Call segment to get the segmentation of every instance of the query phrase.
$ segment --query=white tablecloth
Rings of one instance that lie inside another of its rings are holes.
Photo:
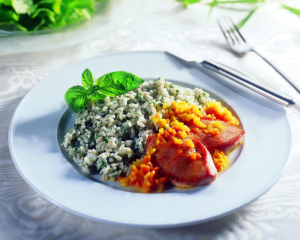
[[[110,34],[78,46],[43,52],[15,53],[0,53],[0,163],[0,239],[155,239],[281,239],[288,239],[293,240],[300,239],[300,118],[300,108],[286,109],[292,127],[293,137],[293,147],[291,157],[284,174],[276,185],[264,195],[254,202],[234,213],[220,219],[193,226],[169,229],[139,229],[105,224],[88,220],[70,213],[47,201],[27,185],[16,169],[10,156],[7,137],[9,124],[15,109],[29,90],[45,77],[70,63],[112,52],[124,51],[157,50],[163,50],[144,39],[140,39],[136,31],[140,29],[148,29],[175,42],[179,43],[184,47],[205,57],[227,64],[251,75],[264,84],[286,93],[300,100],[299,94],[291,87],[271,68],[257,56],[251,53],[241,58],[236,56],[226,48],[224,38],[217,26],[216,19],[221,16],[230,15],[236,22],[247,15],[247,11],[237,11],[225,8],[214,9],[209,20],[207,18],[209,7],[198,4],[192,5],[187,9],[183,9],[180,3],[172,0],[146,0],[138,15],[129,23],[121,27]],[[262,53],[285,71],[287,75],[300,83],[300,18],[281,8],[277,0],[266,4],[256,12],[241,30],[247,40],[252,42]],[[286,2],[295,5],[295,0]]]

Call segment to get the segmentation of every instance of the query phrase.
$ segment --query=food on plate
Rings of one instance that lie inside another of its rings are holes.
[[[239,121],[230,111],[214,100],[210,98],[209,94],[198,88],[193,89],[183,88],[161,78],[154,81],[145,81],[130,73],[124,72],[115,72],[106,74],[94,81],[92,74],[88,69],[82,74],[83,86],[74,86],[66,92],[65,99],[68,104],[76,113],[75,126],[65,134],[63,145],[85,174],[100,173],[103,180],[118,180],[123,187],[133,186],[143,192],[163,191],[167,182],[176,186],[184,188],[194,187],[208,184],[214,181],[218,172],[223,171],[229,164],[228,155],[236,146],[242,142],[245,132],[239,128]]]
[[[206,148],[207,148],[209,152],[213,154],[215,150],[220,150],[226,155],[239,144],[242,140],[245,132],[241,129],[240,129],[233,125],[227,122],[217,119],[205,118],[199,118],[203,124],[207,126],[207,128],[197,128],[200,130],[195,131],[195,126],[189,123],[187,123],[193,133],[193,136],[203,143]],[[214,134],[214,130],[218,132],[218,134]],[[210,134],[206,134],[209,132]]]
[[[208,184],[214,181],[217,175],[217,170],[214,164],[211,156],[208,151],[200,141],[194,137],[180,139],[180,143],[176,142],[175,137],[172,140],[172,134],[165,130],[162,135],[168,135],[164,144],[157,144],[157,140],[160,138],[159,134],[151,135],[147,148],[156,149],[155,154],[152,155],[152,162],[160,168],[161,173],[169,179],[173,185],[181,187],[193,187]]]

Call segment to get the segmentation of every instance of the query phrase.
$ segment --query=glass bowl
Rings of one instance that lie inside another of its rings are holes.
[[[108,0],[103,2],[97,2],[95,5],[95,12],[93,17],[90,21],[83,20],[66,26],[62,28],[55,29],[41,30],[34,32],[10,31],[0,30],[0,52],[22,52],[45,51],[74,46],[91,40],[110,33],[119,27],[131,21],[141,8],[144,0]]]

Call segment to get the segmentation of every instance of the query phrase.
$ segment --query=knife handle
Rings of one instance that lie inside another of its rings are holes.
[[[204,61],[200,63],[205,67],[238,83],[274,101],[286,107],[294,107],[296,103],[295,99],[285,94],[273,89],[268,87],[252,81],[251,78],[233,69],[216,62],[209,60],[204,60]]]

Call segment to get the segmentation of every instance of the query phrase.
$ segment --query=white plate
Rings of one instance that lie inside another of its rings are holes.
[[[85,23],[79,25],[75,23],[70,26],[66,26],[60,29],[54,29],[29,33],[21,32],[14,32],[14,34],[1,37],[0,35],[0,52],[24,52],[52,50],[77,45],[99,37],[109,33],[132,20],[141,8],[144,0],[135,1],[137,0],[107,0],[104,2],[98,2],[95,6],[95,12],[92,20],[84,22]]]
[[[168,227],[188,225],[206,221],[223,216],[248,204],[260,196],[273,186],[282,174],[289,158],[291,147],[291,131],[284,109],[276,111],[253,102],[224,87],[197,69],[186,68],[171,57],[161,52],[128,52],[102,56],[73,64],[62,69],[46,78],[29,92],[24,98],[18,107],[12,119],[9,134],[9,145],[11,154],[15,164],[20,173],[30,186],[46,198],[64,209],[78,215],[99,221],[118,224],[147,227]],[[57,133],[59,122],[68,108],[64,100],[64,95],[67,89],[74,85],[81,84],[81,74],[85,68],[90,68],[95,78],[109,72],[122,70],[131,72],[142,78],[150,78],[155,79],[160,76],[180,81],[181,85],[198,86],[211,92],[218,96],[230,105],[236,112],[240,118],[246,133],[243,148],[238,158],[233,165],[210,185],[183,191],[173,191],[156,194],[144,194],[118,190],[112,187],[94,181],[79,174],[66,159],[61,152],[57,139]]]

